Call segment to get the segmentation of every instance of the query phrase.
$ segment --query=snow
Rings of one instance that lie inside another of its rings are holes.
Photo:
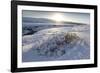
[[[33,34],[28,35],[24,35],[22,38],[22,46],[23,44],[22,53],[22,61],[25,62],[29,62],[42,61],[46,61],[63,60],[72,60],[89,59],[90,57],[90,32],[89,25],[79,25],[81,26],[67,27],[58,27],[43,29],[38,31]],[[76,36],[73,40],[71,38],[71,41],[68,39],[66,40],[65,36],[68,34],[69,36],[69,34]],[[65,42],[68,41],[69,40],[70,41],[69,43]]]

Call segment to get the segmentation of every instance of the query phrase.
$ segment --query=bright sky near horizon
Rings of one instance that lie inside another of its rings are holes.
[[[22,17],[26,17],[35,18],[46,18],[54,20],[59,22],[60,21],[67,21],[76,22],[89,24],[90,22],[90,14],[88,13],[82,13],[68,12],[61,12],[47,11],[41,11],[27,10],[22,10]]]

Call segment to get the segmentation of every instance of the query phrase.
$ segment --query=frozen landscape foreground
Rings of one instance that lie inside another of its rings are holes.
[[[90,29],[89,25],[78,25],[80,26],[68,27],[61,27],[49,28],[41,30],[38,31],[33,34],[25,35],[22,37],[22,62],[27,62],[44,61],[52,61],[56,60],[54,61],[65,60],[76,60],[89,59],[90,57]],[[27,32],[26,30],[25,32]]]

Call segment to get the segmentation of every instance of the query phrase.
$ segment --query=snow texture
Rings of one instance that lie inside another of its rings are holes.
[[[89,59],[90,57],[90,28],[89,30],[90,26],[88,25],[82,25],[68,26],[56,27],[58,26],[53,27],[45,26],[44,25],[39,27],[39,26],[28,27],[25,26],[23,29],[22,44],[22,62],[27,62],[44,61],[51,61],[68,60],[72,60]]]

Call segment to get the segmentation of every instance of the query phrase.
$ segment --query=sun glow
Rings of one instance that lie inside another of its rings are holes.
[[[54,14],[51,18],[53,20],[57,22],[65,21],[64,20],[64,16],[61,14],[59,13]]]

